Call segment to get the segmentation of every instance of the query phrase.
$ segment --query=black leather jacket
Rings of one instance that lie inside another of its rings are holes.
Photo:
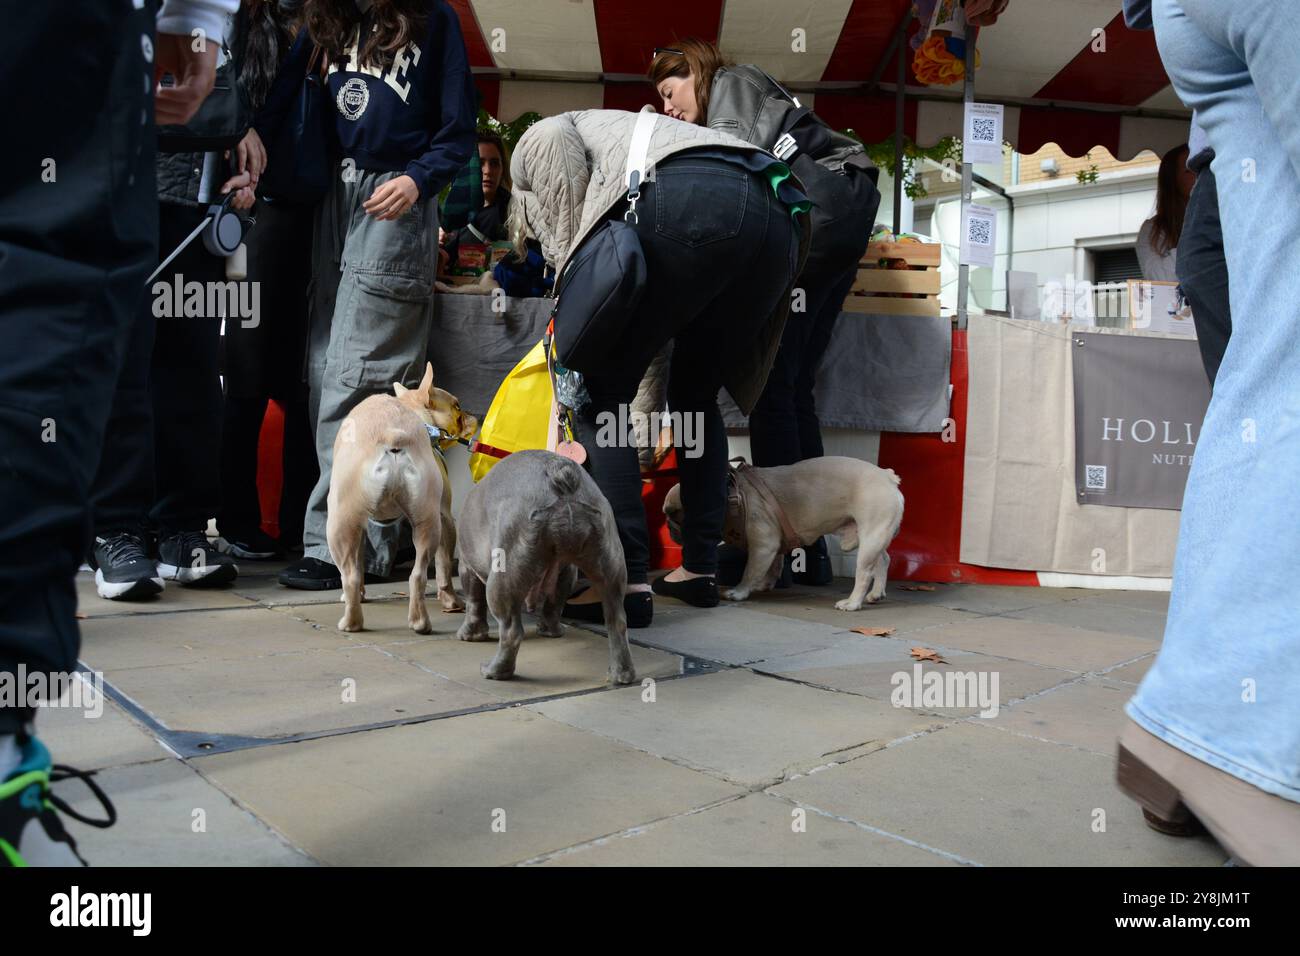
[[[710,128],[728,133],[769,151],[773,150],[786,125],[788,112],[797,108],[788,92],[762,69],[752,65],[737,65],[720,69],[715,73],[710,89],[708,109],[708,124]],[[852,138],[833,130],[829,130],[829,150],[814,158],[818,164],[837,173],[846,165],[854,165],[869,171],[874,182],[879,173],[865,154],[864,147]]]

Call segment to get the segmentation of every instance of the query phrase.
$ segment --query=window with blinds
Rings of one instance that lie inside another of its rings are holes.
[[[1135,248],[1126,248],[1092,251],[1093,263],[1093,283],[1123,282],[1129,279],[1143,279],[1141,269]]]

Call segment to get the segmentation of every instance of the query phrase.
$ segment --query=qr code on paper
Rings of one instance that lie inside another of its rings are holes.
[[[972,118],[971,137],[973,141],[983,143],[996,143],[996,123],[993,118]]]
[[[1085,465],[1085,488],[1088,490],[1106,490],[1107,486],[1107,466],[1091,465]]]
[[[991,233],[992,223],[990,219],[972,216],[968,221],[968,243],[975,245],[988,246],[991,242]]]

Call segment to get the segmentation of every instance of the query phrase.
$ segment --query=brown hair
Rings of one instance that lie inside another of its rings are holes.
[[[695,96],[700,113],[698,125],[707,125],[710,91],[713,79],[718,70],[734,64],[712,43],[693,37],[674,42],[672,49],[679,52],[662,52],[654,57],[648,72],[648,77],[657,91],[661,83],[668,78],[694,76]]]
[[[1180,188],[1179,181],[1188,154],[1188,144],[1184,143],[1171,149],[1162,157],[1158,173],[1156,209],[1152,231],[1152,245],[1156,252],[1163,256],[1176,247],[1182,230],[1187,201]]]
[[[374,0],[367,15],[372,15],[376,29],[361,39],[358,60],[358,66],[378,66],[384,69],[391,67],[395,54],[411,41],[424,35],[434,0]],[[352,0],[305,0],[303,18],[313,41],[321,47],[333,63],[341,60],[364,16]]]

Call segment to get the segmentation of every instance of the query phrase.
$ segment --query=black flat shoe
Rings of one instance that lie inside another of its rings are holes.
[[[739,584],[742,579],[747,562],[747,552],[742,548],[726,543],[721,543],[717,549],[718,568],[715,578],[718,585],[724,587],[733,587]]]
[[[653,595],[648,592],[628,592],[624,598],[624,607],[627,627],[631,629],[649,627],[653,618]],[[589,623],[604,624],[603,602],[592,602],[583,604],[574,604],[566,603],[562,612],[563,617]]]
[[[665,575],[652,582],[652,592],[668,597],[673,597],[696,607],[709,608],[716,607],[719,603],[719,594],[716,580],[713,576],[692,578],[679,582],[670,582]]]

